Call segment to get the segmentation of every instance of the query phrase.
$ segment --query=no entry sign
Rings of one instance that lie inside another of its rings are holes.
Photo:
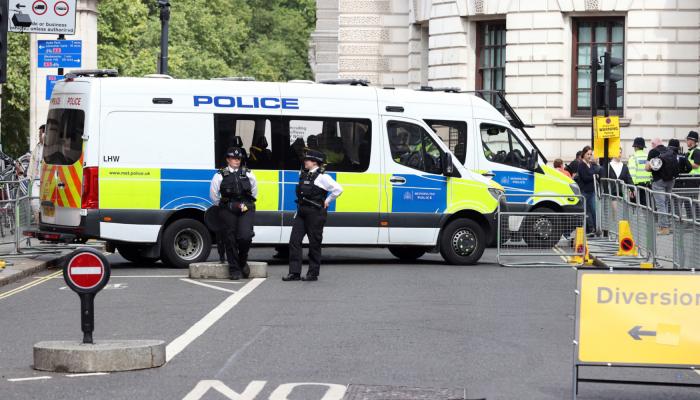
[[[108,283],[110,276],[110,266],[108,261],[102,253],[90,248],[82,248],[73,252],[66,258],[66,262],[64,266],[63,273],[66,284],[74,291],[79,294],[81,302],[81,328],[83,332],[83,343],[89,344],[93,342],[92,335],[94,328],[94,296]]]
[[[64,277],[70,288],[79,293],[95,293],[103,288],[109,279],[109,268],[104,256],[91,249],[80,249],[71,255],[64,271]]]

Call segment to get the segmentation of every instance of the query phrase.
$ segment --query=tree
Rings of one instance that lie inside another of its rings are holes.
[[[30,61],[29,54],[29,35],[8,33],[8,74],[7,83],[3,84],[1,97],[2,103],[2,109],[0,113],[0,126],[2,150],[11,156],[17,158],[28,151],[29,125],[29,78],[30,72],[29,65]]]

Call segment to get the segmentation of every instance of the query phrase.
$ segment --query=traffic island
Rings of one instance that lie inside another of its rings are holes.
[[[160,367],[166,363],[166,349],[165,342],[160,340],[124,340],[122,341],[96,341],[92,344],[85,344],[79,341],[46,341],[35,344],[33,349],[34,357],[34,369],[43,371],[79,373],[127,371]]]
[[[189,277],[192,279],[228,279],[230,274],[228,264],[217,262],[205,262],[203,263],[194,263],[189,265]],[[248,264],[250,271],[249,278],[267,278],[267,263],[263,262],[249,261]]]

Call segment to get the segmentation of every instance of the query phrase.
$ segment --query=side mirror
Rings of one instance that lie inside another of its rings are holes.
[[[443,160],[443,175],[446,176],[451,177],[449,176],[454,176],[455,170],[451,154],[449,153],[444,153]]]
[[[531,155],[528,161],[528,170],[533,171],[535,171],[538,167],[539,158],[539,154],[537,150],[533,148],[531,152]]]

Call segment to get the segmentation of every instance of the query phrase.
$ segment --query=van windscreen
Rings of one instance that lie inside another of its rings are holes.
[[[45,163],[55,165],[71,165],[79,160],[82,152],[84,124],[85,115],[83,110],[71,109],[51,109],[48,114],[46,126],[46,134],[43,155],[43,159]]]

